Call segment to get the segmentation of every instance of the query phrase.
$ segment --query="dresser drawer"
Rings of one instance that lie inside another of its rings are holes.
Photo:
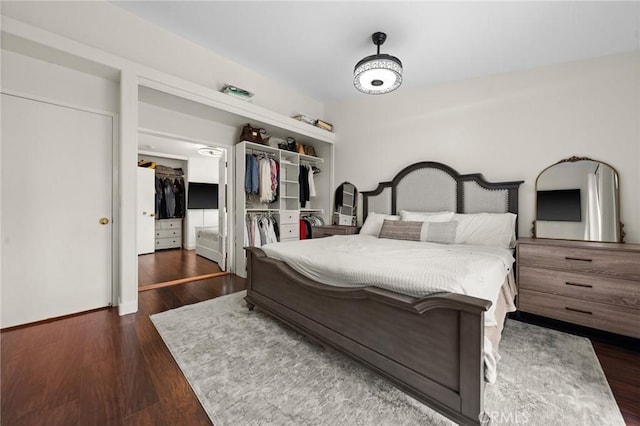
[[[518,269],[518,285],[520,289],[530,290],[609,304],[629,307],[635,309],[640,309],[640,283],[636,281],[626,280],[603,276],[541,269],[521,265]]]
[[[637,253],[611,250],[603,250],[568,247],[557,247],[534,244],[519,244],[518,249],[518,261],[519,265],[587,273],[599,274],[632,279],[640,279],[640,264]]]
[[[155,241],[155,249],[177,248],[181,247],[181,239],[179,238],[157,238]]]
[[[285,210],[280,212],[279,219],[279,223],[282,224],[294,224],[298,225],[299,223],[300,218],[300,214],[298,211],[294,210]]]
[[[640,338],[640,311],[623,307],[610,305],[562,296],[521,289],[518,298],[518,308],[522,311],[576,324],[633,337]]]
[[[155,226],[156,230],[161,229],[181,229],[182,227],[182,219],[161,219],[156,221]]]
[[[158,238],[180,238],[181,236],[181,229],[157,229],[155,233],[155,237]]]
[[[294,224],[280,224],[280,240],[283,241],[289,239],[299,239],[299,224],[298,223]]]

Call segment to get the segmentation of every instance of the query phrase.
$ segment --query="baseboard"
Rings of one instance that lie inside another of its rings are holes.
[[[129,314],[136,313],[138,310],[138,301],[136,297],[136,300],[124,303],[118,297],[118,311],[120,316],[128,315]]]

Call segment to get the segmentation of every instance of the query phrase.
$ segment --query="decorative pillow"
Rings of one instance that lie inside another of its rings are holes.
[[[478,213],[474,214],[456,214],[453,219],[458,222],[455,242],[458,244],[466,244],[496,246],[506,248],[512,248],[515,244],[515,229],[516,215],[512,213]]]
[[[400,220],[405,221],[411,221],[434,222],[447,222],[452,220],[454,216],[454,212],[413,212],[404,210],[400,210]]]
[[[422,232],[421,241],[434,242],[434,243],[451,244],[455,243],[457,226],[459,222],[451,221],[449,222],[428,222],[424,224]]]
[[[359,233],[361,235],[371,235],[377,237],[379,236],[384,220],[396,221],[400,220],[400,216],[396,215],[390,215],[373,213],[369,213]]]
[[[386,220],[385,218],[378,238],[384,238],[401,240],[420,241],[422,229],[424,222],[416,221],[402,221]]]

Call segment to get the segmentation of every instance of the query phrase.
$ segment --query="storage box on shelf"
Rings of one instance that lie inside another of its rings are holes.
[[[632,337],[640,338],[640,245],[540,239],[519,239],[517,244],[518,298],[518,310],[579,325]]]

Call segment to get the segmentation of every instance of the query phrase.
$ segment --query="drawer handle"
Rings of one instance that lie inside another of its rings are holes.
[[[579,283],[565,282],[566,285],[573,286],[588,288],[593,288],[593,285],[583,284]]]
[[[592,262],[592,259],[577,258],[573,257],[565,257],[566,260],[576,261],[587,262]]]
[[[588,311],[580,310],[581,309],[576,309],[568,307],[565,307],[566,310],[576,312],[585,314],[592,315],[592,312]]]

